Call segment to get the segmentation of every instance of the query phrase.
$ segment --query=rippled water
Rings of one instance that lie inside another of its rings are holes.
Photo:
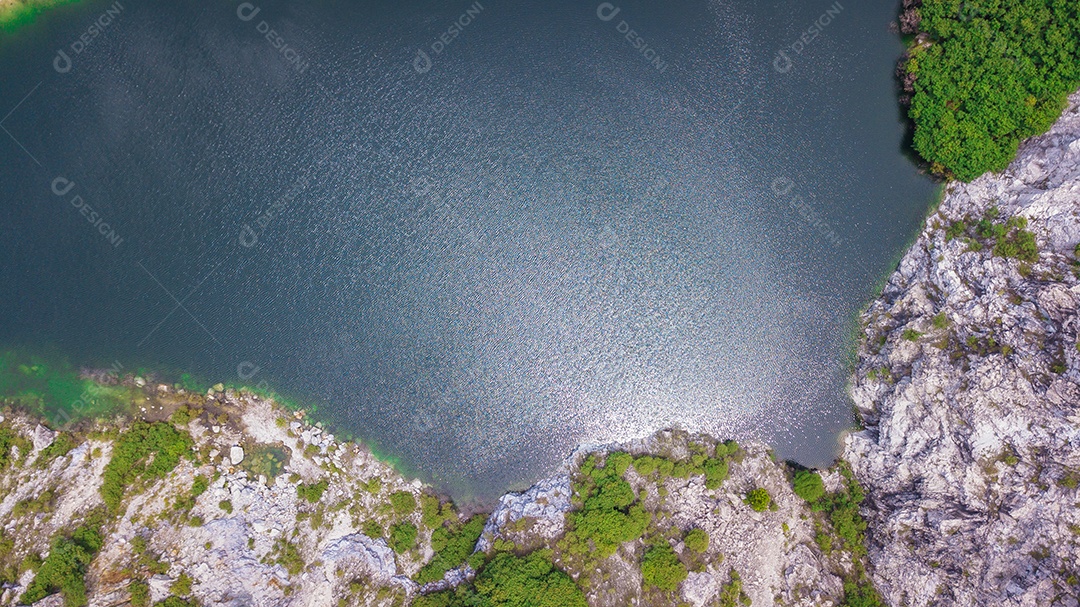
[[[794,2],[591,3],[481,2],[477,3],[200,3],[118,5],[97,1],[57,10],[0,42],[0,127],[1,197],[6,212],[0,228],[0,342],[61,349],[79,363],[111,361],[191,371],[209,380],[267,385],[319,407],[319,413],[462,498],[485,499],[546,472],[576,445],[628,438],[668,425],[772,442],[781,455],[812,464],[832,459],[838,432],[850,423],[843,364],[852,320],[917,227],[933,189],[902,154],[903,129],[891,79],[901,42],[887,30],[896,7]]]

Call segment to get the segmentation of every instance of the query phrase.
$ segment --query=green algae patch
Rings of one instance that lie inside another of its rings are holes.
[[[0,352],[0,399],[4,404],[23,409],[45,419],[54,426],[61,426],[71,421],[87,418],[94,418],[128,411],[133,402],[142,396],[142,392],[134,387],[126,385],[108,385],[82,375],[67,362],[10,351]]]
[[[12,31],[23,25],[30,23],[41,13],[56,7],[74,3],[79,0],[0,0],[0,30]]]
[[[259,445],[245,449],[245,457],[239,467],[247,471],[255,477],[264,476],[270,481],[278,476],[289,461],[289,455],[282,448],[270,445]]]

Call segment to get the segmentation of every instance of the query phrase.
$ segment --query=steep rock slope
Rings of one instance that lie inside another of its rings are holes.
[[[950,183],[946,196],[876,302],[865,312],[866,338],[860,348],[852,395],[867,428],[848,437],[844,454],[869,494],[865,509],[870,525],[870,555],[876,583],[890,605],[999,605],[1006,606],[1077,605],[1080,546],[1080,364],[1077,311],[1080,300],[1077,257],[1080,234],[1080,92],[1050,132],[1024,143],[1016,160],[1002,174],[987,174],[968,184]]]

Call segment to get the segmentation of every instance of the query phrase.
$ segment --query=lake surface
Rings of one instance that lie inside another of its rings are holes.
[[[894,3],[756,2],[585,2],[211,3],[180,0],[170,3],[91,2],[60,8],[0,39],[0,197],[0,344],[62,351],[75,363],[186,370],[211,382],[265,384],[319,408],[319,416],[377,446],[379,452],[463,499],[484,500],[548,473],[576,444],[628,439],[671,425],[773,444],[781,456],[814,465],[832,460],[840,431],[852,424],[844,368],[855,319],[919,225],[934,189],[903,154],[904,129],[891,75],[902,44],[888,29]]]

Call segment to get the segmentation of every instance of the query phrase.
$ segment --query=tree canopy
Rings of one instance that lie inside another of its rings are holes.
[[[1047,131],[1063,110],[1068,94],[1080,87],[1080,5],[1074,0],[925,0],[915,9],[919,33],[911,49],[906,68],[913,87],[909,115],[915,126],[913,146],[935,172],[969,181],[987,171],[1002,171],[1014,157],[1022,140]]]

